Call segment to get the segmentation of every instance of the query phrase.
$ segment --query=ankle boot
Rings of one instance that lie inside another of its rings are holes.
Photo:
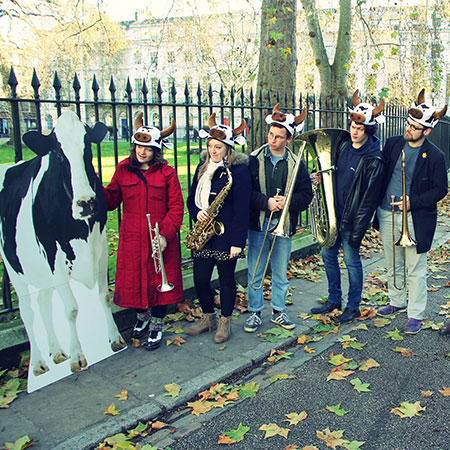
[[[193,325],[185,329],[185,333],[189,335],[194,336],[206,331],[210,332],[216,330],[217,326],[216,315],[215,313],[207,313],[202,315],[202,317]]]
[[[216,333],[214,337],[214,342],[217,343],[222,343],[228,340],[231,335],[231,317],[228,317],[220,316],[218,323],[218,328]]]

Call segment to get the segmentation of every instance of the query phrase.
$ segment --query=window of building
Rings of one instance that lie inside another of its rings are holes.
[[[140,51],[139,50],[134,53],[134,64],[141,64],[142,62],[142,55]]]
[[[168,63],[175,63],[175,53],[172,51],[171,51],[167,53],[167,59]]]
[[[153,65],[157,66],[158,62],[158,53],[156,52],[151,52],[150,55],[150,64]]]

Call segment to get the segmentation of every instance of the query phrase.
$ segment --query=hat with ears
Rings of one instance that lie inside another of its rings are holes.
[[[169,136],[174,132],[175,128],[175,122],[176,121],[172,120],[171,125],[167,128],[161,131],[157,128],[152,126],[143,126],[143,114],[141,111],[137,116],[134,122],[134,127],[136,131],[133,135],[131,142],[134,144],[140,145],[146,147],[153,147],[162,150],[163,145],[167,148],[172,149],[173,145],[166,140],[165,138]]]
[[[419,94],[417,101],[413,102],[408,112],[410,118],[415,121],[428,128],[434,128],[438,121],[446,114],[447,108],[447,104],[438,112],[435,107],[430,104],[425,102],[425,89],[422,89]]]
[[[241,123],[236,129],[234,129],[226,125],[216,123],[216,113],[213,113],[209,118],[208,122],[209,124],[209,132],[203,129],[199,130],[199,137],[202,138],[215,139],[220,141],[234,148],[235,144],[242,145],[246,145],[246,138],[241,135],[246,125],[246,121],[242,118]]]
[[[267,124],[271,125],[276,123],[286,128],[289,133],[293,135],[295,131],[300,132],[304,129],[304,121],[307,115],[307,110],[304,108],[298,116],[294,116],[293,114],[281,112],[279,108],[280,104],[278,102],[274,107],[272,113],[266,116],[265,120]]]
[[[383,123],[385,121],[385,117],[381,114],[384,108],[385,104],[384,99],[381,99],[379,105],[375,106],[375,107],[368,103],[361,103],[359,96],[359,90],[356,90],[353,95],[352,100],[353,105],[354,109],[350,109],[350,114],[349,116],[351,120],[358,124],[372,126],[379,123]]]

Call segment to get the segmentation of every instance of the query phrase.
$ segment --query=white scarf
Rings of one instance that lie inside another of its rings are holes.
[[[195,204],[199,209],[204,210],[208,209],[209,203],[209,198],[211,187],[211,181],[214,174],[217,169],[224,166],[223,161],[218,162],[216,163],[210,160],[206,170],[201,177],[198,182],[195,194]]]

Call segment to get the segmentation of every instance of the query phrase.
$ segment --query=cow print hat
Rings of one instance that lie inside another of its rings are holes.
[[[352,100],[353,105],[354,109],[350,109],[350,120],[354,121],[355,123],[370,126],[385,122],[385,117],[381,114],[384,108],[385,104],[383,99],[380,100],[380,104],[375,107],[367,103],[361,103],[359,96],[359,90],[356,90],[353,95]]]
[[[293,135],[295,131],[300,132],[304,129],[304,121],[307,115],[307,110],[305,109],[297,116],[292,115],[294,114],[280,112],[279,108],[280,104],[278,103],[274,106],[272,114],[267,115],[265,119],[266,123],[270,125],[276,123],[282,126],[287,129],[291,136]]]
[[[241,135],[246,125],[245,119],[242,119],[239,127],[233,130],[232,128],[226,125],[216,123],[216,113],[213,113],[209,118],[208,122],[209,124],[209,132],[203,129],[199,130],[199,137],[202,138],[215,139],[220,141],[234,148],[235,144],[242,145],[246,145],[246,138]]]
[[[162,150],[163,144],[167,149],[172,149],[173,145],[166,140],[166,137],[171,135],[175,129],[175,123],[174,119],[169,127],[161,131],[157,128],[152,126],[143,126],[143,114],[141,111],[137,116],[134,122],[134,126],[136,131],[132,137],[132,143],[146,147],[153,147],[157,149]]]
[[[411,107],[408,113],[410,118],[424,126],[428,128],[434,128],[438,121],[446,114],[447,108],[446,104],[440,111],[436,111],[436,108],[430,104],[425,102],[425,89],[422,89],[419,94],[417,101],[412,103]]]

